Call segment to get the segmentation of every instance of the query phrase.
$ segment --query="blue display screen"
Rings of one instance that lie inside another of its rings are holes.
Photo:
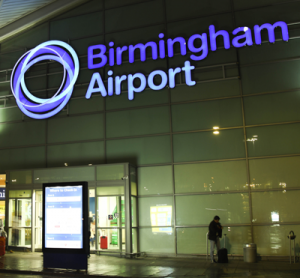
[[[83,204],[83,186],[65,186],[61,187],[46,187],[45,190],[45,248],[83,249],[83,216],[82,212]]]

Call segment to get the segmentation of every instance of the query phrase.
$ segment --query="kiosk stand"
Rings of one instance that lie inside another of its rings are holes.
[[[88,197],[88,182],[69,182],[67,183],[51,183],[43,184],[43,258],[44,268],[83,269],[87,270],[88,265],[87,260],[89,253]]]

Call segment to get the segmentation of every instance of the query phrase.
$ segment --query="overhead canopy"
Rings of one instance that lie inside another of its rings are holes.
[[[88,0],[25,0],[0,0],[0,42],[7,38],[27,29],[36,24],[62,12],[66,10],[76,6]]]

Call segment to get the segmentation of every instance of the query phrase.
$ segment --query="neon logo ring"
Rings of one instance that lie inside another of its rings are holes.
[[[77,79],[79,71],[79,60],[77,54],[71,46],[61,41],[52,40],[41,44],[24,54],[17,62],[12,72],[10,85],[12,92],[16,99],[17,104],[23,113],[28,116],[35,119],[45,119],[53,116],[63,109],[71,97],[75,83]],[[45,99],[39,98],[31,94],[27,88],[25,82],[25,74],[32,65],[44,60],[53,60],[62,64],[64,70],[62,83],[56,93],[51,98]]]

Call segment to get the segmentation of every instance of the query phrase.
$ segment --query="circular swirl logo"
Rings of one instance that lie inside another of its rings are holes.
[[[71,97],[75,83],[77,79],[79,71],[79,60],[77,54],[71,46],[61,41],[52,40],[41,44],[24,54],[18,61],[13,69],[10,83],[12,92],[16,100],[17,104],[23,113],[29,117],[36,119],[45,119],[51,117],[61,111],[65,106]],[[29,68],[35,64],[44,60],[53,60],[59,62],[63,67],[63,79],[59,88],[51,98],[45,99],[39,98],[30,93],[26,86],[24,77]]]

